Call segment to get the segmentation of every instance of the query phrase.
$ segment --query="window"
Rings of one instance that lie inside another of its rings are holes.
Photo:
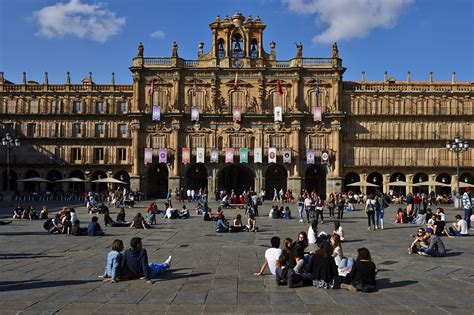
[[[399,166],[403,165],[402,156],[402,149],[395,149],[393,150],[394,156],[394,160],[393,165],[395,166]]]
[[[82,135],[82,124],[80,123],[74,123],[73,126],[73,136],[76,137],[81,137]]]
[[[191,148],[194,149],[201,147],[205,148],[206,147],[205,144],[206,144],[205,140],[205,136],[203,135],[193,135],[191,138]]]
[[[217,54],[217,58],[219,58],[220,59],[225,57],[225,43],[223,39],[219,39],[218,41]]]
[[[245,140],[244,136],[240,135],[232,135],[231,138],[231,147],[235,149],[238,149],[242,147],[245,147]]]
[[[193,106],[198,106],[201,111],[205,108],[203,106],[204,104],[204,92],[198,90],[198,91],[194,93],[193,90],[190,90],[189,95],[189,104]]]
[[[282,95],[278,94],[280,93],[276,91],[272,93],[272,102],[274,107],[282,107]]]
[[[4,129],[5,133],[10,133],[8,134],[12,135],[14,131],[14,124],[12,123],[4,123]]]
[[[127,149],[125,148],[118,148],[117,151],[117,157],[118,161],[126,161],[127,159]]]
[[[280,149],[284,148],[285,146],[285,136],[283,135],[270,135],[269,140],[270,147],[274,147]]]
[[[81,148],[72,148],[71,151],[72,160],[76,161],[80,161],[82,159]]]
[[[104,161],[104,148],[94,148],[94,159],[96,162],[100,162]]]
[[[82,113],[82,102],[78,100],[74,101],[73,102],[73,113]]]
[[[311,136],[309,139],[309,147],[313,149],[317,152],[318,152],[325,148],[325,138],[320,136]]]
[[[54,137],[63,137],[63,125],[60,123],[55,123],[54,131],[53,136]]]
[[[151,141],[151,147],[155,149],[164,148],[166,147],[165,142],[165,136],[158,136],[154,135],[156,136],[152,136]]]
[[[153,105],[158,105],[162,107],[160,108],[166,108],[167,104],[167,95],[165,91],[155,91],[153,97]]]
[[[16,111],[16,100],[14,99],[10,99],[8,100],[7,109],[7,113],[15,113]]]
[[[128,102],[126,101],[120,101],[118,105],[118,113],[123,114],[127,113],[128,111]]]
[[[95,106],[96,104],[96,113],[99,114],[106,113],[106,107],[104,101],[96,101]]]
[[[37,127],[36,123],[29,123],[27,126],[27,136],[30,137],[35,137],[37,132]]]
[[[39,110],[39,101],[38,99],[34,99],[30,101],[30,113],[33,114],[37,114]]]
[[[63,111],[62,105],[62,101],[60,100],[54,100],[52,104],[53,112],[55,114],[61,114]]]
[[[420,166],[424,166],[426,165],[425,156],[425,149],[416,149],[416,165]]]
[[[241,91],[233,91],[231,95],[232,109],[239,108],[242,110],[242,109],[244,106],[244,93]]]
[[[370,159],[369,164],[372,165],[378,165],[379,163],[379,150],[377,149],[369,149],[369,153]]]
[[[316,93],[315,91],[311,91],[309,97],[309,101],[310,105],[309,112],[313,112],[313,111],[316,106],[321,107],[322,107],[323,104],[322,103],[321,92],[316,100]]]
[[[236,58],[240,58],[244,56],[244,51],[243,53],[242,46],[243,42],[241,34],[235,33],[232,39],[232,57]]]
[[[119,124],[118,127],[118,137],[124,138],[127,137],[127,125],[125,124]]]
[[[105,137],[105,125],[101,123],[102,124],[96,124],[95,127],[95,137]]]

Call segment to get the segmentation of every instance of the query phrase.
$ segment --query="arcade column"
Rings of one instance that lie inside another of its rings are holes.
[[[140,122],[137,120],[133,120],[130,124],[131,131],[132,135],[132,144],[133,160],[132,171],[130,177],[130,190],[138,190],[142,191],[140,184],[140,167],[141,163],[140,158]]]
[[[179,142],[179,122],[177,121],[173,121],[170,141],[171,141],[171,147],[175,149],[174,157],[173,162],[173,166],[172,171],[169,177],[168,183],[168,187],[172,188],[175,187],[179,187],[184,186],[180,184],[179,163],[179,157],[181,152]]]

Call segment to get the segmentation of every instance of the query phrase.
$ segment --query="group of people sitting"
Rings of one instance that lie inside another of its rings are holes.
[[[243,223],[241,214],[237,214],[233,221],[232,226],[229,222],[225,217],[223,207],[219,206],[215,214],[212,213],[212,209],[207,206],[207,203],[204,203],[204,207],[199,210],[202,214],[205,221],[215,221],[215,230],[217,233],[236,232],[257,232],[256,217],[252,207],[249,207],[246,211],[247,220],[247,224]]]
[[[138,237],[133,237],[130,242],[130,248],[128,249],[122,254],[124,247],[122,240],[117,239],[111,244],[112,250],[107,254],[107,258],[104,273],[98,277],[104,280],[104,282],[113,283],[120,281],[138,279],[144,279],[147,284],[153,284],[153,279],[171,267],[171,255],[162,263],[149,263],[147,252],[143,247],[142,239]]]
[[[104,231],[98,222],[98,216],[92,216],[91,221],[86,228],[81,227],[80,224],[81,223],[78,217],[74,208],[68,208],[64,207],[52,218],[46,220],[43,225],[44,229],[53,234],[62,234],[78,236],[88,235],[89,236],[101,236],[105,235]]]
[[[24,208],[20,202],[13,210],[13,219],[27,220],[46,219],[48,218],[48,210],[47,206],[43,206],[41,211],[39,212],[32,206],[31,206]]]
[[[282,206],[279,207],[275,205],[273,205],[269,213],[269,218],[276,219],[281,219],[279,218],[287,219],[291,219],[291,211],[289,206],[286,206],[285,208]]]
[[[318,233],[317,228],[317,221],[313,220],[309,228],[310,238],[304,231],[299,233],[298,240],[294,241],[290,238],[285,238],[283,249],[280,248],[280,238],[275,236],[271,240],[271,247],[265,251],[265,259],[259,271],[253,275],[258,276],[262,275],[267,267],[275,277],[278,285],[287,285],[291,288],[309,285],[323,289],[336,289],[341,288],[353,291],[371,292],[376,290],[376,277],[377,269],[371,258],[368,248],[359,248],[357,258],[343,257],[342,240],[344,234],[339,222],[332,234]]]
[[[156,216],[161,213],[163,219],[185,219],[190,218],[190,213],[186,206],[187,205],[183,205],[181,210],[174,209],[169,202],[164,202],[164,209],[162,210],[158,209],[156,202],[152,202],[149,206],[147,210],[147,223],[151,225],[152,224],[156,224]]]

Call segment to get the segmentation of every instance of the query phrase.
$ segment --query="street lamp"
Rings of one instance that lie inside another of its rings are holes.
[[[456,201],[455,208],[459,208],[459,158],[459,154],[469,149],[469,142],[466,140],[460,139],[458,133],[452,141],[447,140],[446,145],[446,149],[455,153],[456,153],[456,181],[457,185],[456,190]]]
[[[5,136],[6,137],[2,138],[2,145],[6,147],[7,149],[7,191],[11,190],[10,189],[10,152],[13,146],[14,147],[19,147],[20,145],[20,139],[18,138],[12,138],[8,132]]]

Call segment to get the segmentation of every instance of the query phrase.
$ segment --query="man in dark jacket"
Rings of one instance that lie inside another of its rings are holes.
[[[130,244],[131,248],[127,249],[124,254],[122,269],[122,272],[127,280],[143,278],[145,279],[147,284],[152,284],[151,277],[151,270],[149,266],[148,261],[147,251],[143,247],[142,241],[140,237],[135,237],[131,239]]]

